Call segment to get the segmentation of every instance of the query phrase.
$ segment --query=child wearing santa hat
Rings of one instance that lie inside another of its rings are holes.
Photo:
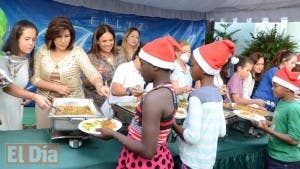
[[[252,96],[253,99],[260,99],[264,100],[266,104],[264,106],[267,110],[273,112],[275,107],[279,100],[274,95],[272,91],[272,77],[273,79],[275,73],[280,69],[284,67],[286,67],[290,70],[292,70],[295,66],[296,61],[297,63],[297,56],[294,52],[287,50],[280,50],[272,59],[268,65],[271,66],[270,68],[265,71],[261,79],[257,88],[254,92]]]
[[[143,97],[140,103],[135,110],[134,116],[128,128],[128,135],[127,137],[122,134],[106,128],[100,129],[101,133],[102,134],[97,136],[101,138],[113,137],[119,141],[124,145],[119,158],[116,169],[125,168],[138,168],[142,169],[147,168],[151,169],[162,168],[174,169],[174,164],[172,155],[167,146],[167,138],[171,130],[175,113],[177,109],[177,104],[175,92],[170,80],[171,71],[174,67],[175,55],[175,49],[181,51],[182,50],[179,45],[170,35],[166,37],[157,39],[144,45],[139,54],[141,62],[141,74],[145,82],[149,83],[153,82],[153,89],[145,95]]]
[[[211,169],[214,165],[216,156],[218,137],[223,137],[226,133],[226,125],[223,110],[223,100],[219,90],[214,84],[214,75],[218,74],[231,55],[234,53],[235,49],[234,43],[228,40],[222,40],[207,45],[201,46],[193,51],[193,56],[191,59],[191,73],[193,80],[201,80],[201,87],[190,94],[188,112],[182,127],[178,126],[175,122],[172,127],[180,137],[179,153],[182,164],[181,163],[181,168],[200,168]]]
[[[286,68],[281,68],[275,75],[272,80],[273,84],[272,90],[275,96],[280,99],[275,109],[272,124],[267,121],[262,121],[255,125],[271,135],[270,136],[266,156],[266,168],[269,169],[277,168],[300,169],[300,151],[298,146],[300,141],[300,104],[295,100],[294,95],[295,91],[299,90],[300,86],[300,72],[292,72]]]

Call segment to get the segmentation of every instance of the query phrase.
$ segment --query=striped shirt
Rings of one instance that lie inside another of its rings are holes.
[[[160,85],[154,88],[153,89],[153,90],[157,90],[159,88],[163,88],[161,87],[167,88],[171,90],[173,94],[173,104],[175,108],[173,114],[170,116],[166,118],[162,118],[160,124],[160,130],[158,140],[158,144],[161,145],[166,144],[169,133],[170,133],[173,122],[175,111],[176,113],[177,106],[177,102],[175,94],[175,91],[172,85],[173,84],[167,83],[166,84]],[[129,127],[128,128],[128,135],[129,135],[136,140],[141,141],[142,139],[142,113],[143,115],[142,107],[143,101],[141,101],[141,103],[136,107],[135,111],[134,116]]]
[[[218,137],[226,135],[226,125],[224,116],[223,111],[223,101],[218,89],[218,88],[210,86],[205,86],[193,92],[190,96],[189,103],[188,114],[183,124],[184,130],[183,135],[185,141],[181,140],[180,139],[179,152],[180,157],[184,164],[194,169],[208,169],[213,168],[216,156],[217,148]]]

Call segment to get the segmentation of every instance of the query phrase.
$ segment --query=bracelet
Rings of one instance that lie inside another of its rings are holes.
[[[131,96],[132,94],[129,87],[127,88],[126,89],[126,94],[127,96]]]

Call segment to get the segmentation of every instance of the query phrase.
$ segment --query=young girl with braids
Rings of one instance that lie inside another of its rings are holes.
[[[139,55],[141,62],[141,75],[147,83],[153,82],[153,89],[145,95],[139,105],[136,107],[133,119],[128,129],[128,135],[127,137],[110,129],[104,128],[99,129],[102,135],[96,135],[101,138],[107,138],[112,137],[121,142],[124,146],[121,152],[116,169],[131,168],[131,169],[136,168],[142,169],[147,168],[152,169],[163,168],[170,169],[174,168],[174,164],[172,155],[167,146],[167,138],[171,130],[177,106],[175,91],[171,83],[170,78],[171,71],[174,67],[175,55],[175,49],[181,51],[182,50],[176,41],[170,36],[167,37],[160,38],[146,44],[140,51]]]

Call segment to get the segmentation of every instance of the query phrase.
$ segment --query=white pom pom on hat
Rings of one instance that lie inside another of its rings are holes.
[[[300,72],[293,72],[289,71],[285,66],[284,68],[280,69],[275,75],[272,79],[273,82],[278,83],[278,84],[283,86],[295,92],[295,91],[299,90],[300,86]]]
[[[207,74],[214,75],[218,74],[221,71],[222,67],[228,60],[232,55],[235,55],[235,46],[233,42],[229,40],[221,40],[205,45],[201,46],[194,50],[193,53],[194,57],[196,61],[199,65]]]
[[[172,36],[168,36],[160,38],[159,38],[145,44],[142,48],[139,53],[139,57],[144,60],[148,62],[154,66],[160,67],[161,68],[173,70],[174,68],[174,63],[176,59],[175,53],[175,49],[179,51],[183,52],[182,48],[180,46]]]

